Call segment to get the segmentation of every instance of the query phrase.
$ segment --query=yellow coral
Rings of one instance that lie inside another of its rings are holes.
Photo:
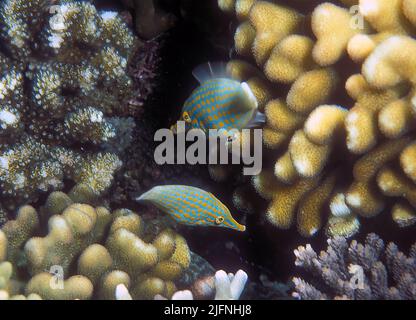
[[[403,12],[407,19],[415,26],[416,26],[416,7],[413,0],[403,0],[403,5],[402,3],[403,8]]]
[[[63,289],[57,289],[50,285],[54,281],[54,276],[49,273],[39,273],[32,278],[28,283],[26,287],[25,292],[27,295],[32,294],[37,294],[47,300],[76,300],[74,299],[84,300],[91,299],[93,292],[93,285],[89,279],[80,275],[71,277],[63,282]]]
[[[295,11],[283,6],[276,5],[265,1],[257,1],[252,5],[249,15],[250,22],[254,27],[256,31],[256,37],[253,46],[253,54],[258,64],[262,64],[265,62],[274,46],[282,39],[286,36],[294,32],[300,25],[303,19],[301,15]]]
[[[315,109],[309,116],[304,125],[304,131],[307,138],[312,142],[316,144],[327,145],[331,143],[333,139],[337,138],[337,133],[343,132],[344,126],[344,121],[348,111],[346,109],[336,106],[322,105]]]
[[[385,195],[393,197],[402,197],[406,199],[413,207],[416,207],[416,185],[414,184],[398,171],[386,166],[379,171],[377,178],[377,182],[380,189]]]
[[[293,161],[293,165],[298,173],[303,177],[308,178],[312,178],[317,176],[322,170],[329,156],[331,150],[329,145],[319,145],[312,142],[308,139],[303,130],[298,130],[293,136],[290,143],[289,148],[290,157]]]
[[[356,162],[353,169],[354,182],[350,187],[346,195],[347,203],[353,210],[355,212],[366,217],[371,217],[381,212],[384,208],[384,200],[380,192],[373,183],[373,179],[375,179],[377,174],[382,167],[389,162],[395,159],[410,141],[409,136],[398,140],[390,141],[386,142],[373,150]]]
[[[19,255],[19,250],[22,246],[39,227],[39,221],[37,213],[35,209],[29,206],[23,206],[18,210],[16,220],[12,220],[7,222],[2,228],[2,232],[6,235],[7,241],[7,259],[11,261],[16,261]]]
[[[242,23],[237,29],[235,33],[234,39],[236,52],[241,55],[244,56],[250,56],[251,52],[251,48],[253,43],[255,39],[256,34],[255,30],[250,23],[246,21],[246,22]]]
[[[154,240],[153,244],[158,248],[158,252],[162,252],[159,256],[160,262],[148,273],[160,278],[170,280],[175,280],[180,276],[183,270],[189,267],[190,261],[190,255],[188,247],[185,240],[181,236],[176,235],[170,230],[165,230]],[[164,245],[167,244],[167,246],[163,248]],[[166,239],[162,240],[161,237]]]
[[[347,238],[352,236],[358,232],[360,225],[359,221],[355,215],[348,215],[344,217],[331,216],[328,220],[327,228],[327,232],[328,236],[332,237],[339,236],[345,237]]]
[[[107,242],[107,246],[111,255],[113,256],[115,266],[121,270],[125,271],[130,274],[135,274],[135,272],[142,272],[148,270],[157,264],[158,259],[157,250],[153,245],[145,243],[144,241],[131,232],[125,229],[119,229],[110,234]]]
[[[263,111],[266,104],[273,96],[272,92],[272,88],[268,82],[264,79],[260,77],[252,77],[246,81],[248,85],[252,91],[257,100],[258,106],[259,111]]]
[[[232,60],[227,63],[226,67],[226,71],[228,75],[232,78],[237,80],[244,81],[248,80],[250,78],[257,76],[257,77],[262,76],[261,72],[257,68],[250,64],[242,60]]]
[[[384,108],[394,101],[399,98],[402,91],[401,87],[397,87],[384,91],[372,88],[367,82],[366,84],[361,84],[362,86],[360,93],[356,92],[357,96],[357,101],[354,106],[349,112],[346,117],[345,122],[347,137],[347,147],[352,153],[361,154],[367,152],[376,145],[379,139],[378,113]]]
[[[120,284],[122,284],[129,288],[131,284],[131,279],[129,275],[125,272],[119,270],[115,270],[106,274],[102,277],[102,281],[99,284],[98,292],[98,296],[100,299],[111,300],[115,300],[115,295],[116,287]]]
[[[397,35],[389,38],[381,43],[372,53],[363,64],[363,74],[371,86],[382,89],[392,87],[406,80],[414,84],[416,83],[416,78],[415,74],[416,70],[416,63],[414,59],[414,56],[416,52],[416,40],[413,39],[407,36],[398,36]]]
[[[334,71],[330,69],[319,69],[307,72],[301,75],[293,84],[287,95],[287,105],[294,111],[304,114],[310,113],[313,109],[327,101],[333,92],[337,81],[337,77]]]
[[[265,146],[271,149],[277,149],[287,142],[290,138],[290,134],[284,133],[285,132],[280,132],[270,127],[266,126],[263,130],[263,142]]]
[[[313,49],[313,56],[315,61],[322,66],[326,66],[331,65],[337,62],[345,52],[347,48],[349,40],[355,35],[361,31],[358,27],[354,25],[352,16],[348,10],[330,3],[323,3],[315,8],[312,14],[312,19],[311,26],[314,33],[318,40],[317,41]]]
[[[110,221],[110,213],[107,209],[100,217],[97,213],[96,209],[88,205],[80,204],[72,204],[60,215],[53,216],[49,221],[49,233],[45,238],[34,237],[27,241],[24,248],[28,261],[29,268],[32,275],[47,270],[54,265],[60,265],[66,273],[74,258],[92,242],[100,238],[102,235],[106,226]]]
[[[240,20],[244,20],[248,18],[250,10],[253,5],[256,1],[257,0],[236,0],[235,7],[236,14],[237,16]]]
[[[395,221],[399,227],[407,227],[412,225],[416,223],[416,212],[414,208],[407,203],[403,201],[404,202],[399,202],[394,205],[392,209],[392,217],[393,221]]]
[[[5,234],[1,229],[0,232],[0,262],[6,261],[5,260],[7,256],[7,247],[8,243],[7,242],[7,238]]]
[[[295,112],[290,109],[284,101],[278,99],[269,101],[265,108],[265,113],[267,120],[268,125],[274,129],[278,131],[285,132],[293,132],[303,124],[304,117]]]
[[[190,265],[190,252],[185,239],[172,230],[146,229],[140,216],[128,209],[117,209],[112,214],[104,207],[94,207],[88,204],[74,203],[72,199],[62,192],[56,192],[49,195],[46,204],[40,209],[41,221],[48,221],[48,232],[46,236],[39,237],[39,227],[38,212],[31,206],[21,207],[15,220],[8,221],[0,231],[0,298],[21,299],[25,298],[32,299],[38,298],[49,299],[89,299],[96,297],[103,299],[114,299],[116,285],[123,284],[137,293],[133,298],[146,298],[153,299],[154,293],[169,296],[177,290],[173,281],[178,279]],[[12,266],[19,266],[19,272],[12,272]],[[155,290],[155,283],[164,290]],[[59,287],[64,289],[55,290],[55,285]]]
[[[78,260],[78,273],[90,279],[93,284],[97,283],[103,274],[110,270],[113,264],[112,258],[110,254],[107,249],[103,246],[99,244],[93,244],[86,248],[80,256]]]
[[[297,218],[297,222],[298,230],[300,234],[307,237],[313,235],[321,229],[322,223],[322,213],[324,206],[329,198],[332,192],[335,185],[336,179],[335,173],[333,173],[328,177],[314,190],[304,197],[299,205],[298,213]]]
[[[278,180],[288,184],[291,184],[296,181],[296,180],[299,176],[298,172],[294,166],[291,158],[289,152],[286,152],[283,156],[278,159],[275,165],[274,169],[274,173]]]
[[[272,171],[262,170],[262,171],[259,175],[253,176],[252,181],[252,183],[255,189],[260,195],[262,197],[269,200],[274,196],[275,192],[279,189],[280,185],[280,184],[274,175]]]
[[[133,287],[130,292],[133,298],[140,299],[153,299],[157,295],[161,295],[167,298],[171,298],[173,294],[177,291],[175,284],[172,282],[167,282],[155,277],[144,276],[144,277],[137,279],[138,285]]]
[[[406,175],[415,183],[416,183],[416,143],[411,143],[413,144],[408,145],[403,151],[400,156],[400,162],[403,170]]]
[[[274,47],[269,58],[264,66],[265,74],[269,80],[277,82],[287,83],[291,83],[303,73],[313,68],[315,64],[312,58],[312,50],[314,42],[308,37],[297,35],[292,35],[285,38]]]
[[[293,222],[294,218],[296,214],[296,210],[300,200],[303,198],[306,193],[316,186],[316,182],[312,180],[302,179],[292,185],[282,185],[275,191],[273,195],[273,199],[267,211],[267,217],[270,222],[280,228],[285,229],[290,228]]]
[[[234,10],[235,4],[235,0],[219,0],[218,2],[220,9],[224,11],[231,12]]]
[[[374,50],[377,46],[379,44],[386,39],[391,36],[391,33],[367,34],[361,34],[361,33],[354,36],[349,40],[347,50],[349,57],[355,62],[360,63],[366,59]]]
[[[240,23],[255,33],[250,54],[269,82],[267,95],[261,95],[266,121],[263,131],[263,142],[270,157],[275,157],[274,168],[265,167],[262,173],[252,179],[254,187],[261,196],[271,201],[266,215],[272,223],[283,228],[290,227],[297,211],[298,229],[303,235],[309,235],[323,224],[321,219],[328,205],[330,213],[326,228],[329,235],[350,236],[359,230],[360,216],[373,217],[393,205],[392,217],[400,225],[408,225],[415,222],[412,192],[416,182],[416,148],[412,142],[416,128],[416,54],[415,26],[416,18],[416,4],[411,0],[340,0],[338,5],[319,0],[306,19],[287,2],[279,1],[253,1],[244,1],[250,9],[239,15]],[[265,79],[253,68],[230,61],[230,71],[248,78]],[[387,174],[386,165],[397,169],[396,176],[389,176],[390,181],[402,182],[401,189],[383,189]],[[322,202],[314,201],[307,187],[309,179],[314,179],[314,191],[325,190]],[[310,215],[300,213],[301,206],[321,208],[319,215],[315,208]],[[337,177],[336,184],[326,184],[326,178],[332,171]],[[244,55],[248,56],[250,41],[245,42]],[[288,199],[288,193],[293,193],[294,199]],[[342,193],[337,188],[342,182]],[[333,198],[334,193],[339,199]]]
[[[383,0],[360,0],[359,7],[360,12],[366,20],[373,28],[379,32],[384,32],[388,31],[397,34],[408,33],[411,29],[409,22],[405,17],[402,8],[402,4],[403,0],[391,0],[387,1]]]
[[[360,223],[357,217],[353,212],[351,208],[347,205],[346,200],[346,196],[344,192],[339,192],[334,195],[330,201],[330,213],[327,224],[326,228],[326,232],[328,236],[332,237],[339,236],[346,237],[350,237],[357,233],[360,227]]]

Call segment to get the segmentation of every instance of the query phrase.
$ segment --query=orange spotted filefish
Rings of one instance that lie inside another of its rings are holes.
[[[264,115],[257,110],[258,105],[257,100],[247,83],[231,79],[227,75],[225,64],[221,63],[208,63],[205,65],[200,66],[193,71],[194,76],[200,82],[200,86],[194,90],[184,104],[180,120],[185,121],[187,129],[202,129],[205,133],[210,129],[224,129],[227,133],[233,129],[238,130],[254,126],[265,121]],[[171,129],[175,130],[175,126]]]
[[[245,226],[238,223],[232,216],[228,208],[218,199],[214,195],[199,188],[183,185],[166,185],[162,186],[157,186],[146,192],[136,199],[138,201],[147,201],[166,213],[172,218],[179,223],[192,226],[214,226],[228,228],[240,231],[245,231]]]

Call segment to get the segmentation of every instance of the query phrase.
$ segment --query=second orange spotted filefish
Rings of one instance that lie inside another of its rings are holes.
[[[157,186],[146,192],[135,200],[140,201],[148,201],[172,217],[173,219],[182,224],[194,226],[214,226],[228,228],[240,231],[245,231],[245,227],[237,222],[232,216],[228,208],[218,199],[211,193],[195,187],[183,185],[166,185],[162,186]]]
[[[230,78],[227,74],[225,64],[221,63],[207,63],[196,68],[193,73],[196,78],[200,82],[200,86],[195,89],[185,103],[182,110],[181,119],[186,122],[187,128],[200,129],[206,132],[210,129],[223,129],[229,131],[233,129],[241,129],[255,126],[265,121],[264,115],[257,110],[258,105],[257,100],[247,83],[238,81]]]

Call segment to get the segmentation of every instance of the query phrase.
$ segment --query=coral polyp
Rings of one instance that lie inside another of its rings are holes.
[[[0,181],[2,205],[9,209],[37,196],[40,192],[62,188],[64,178],[79,183],[85,182],[90,185],[98,195],[108,189],[115,173],[122,165],[116,150],[120,149],[120,142],[114,142],[131,130],[135,123],[127,118],[131,111],[130,100],[132,100],[135,84],[128,67],[140,43],[119,12],[98,10],[92,2],[67,0],[58,1],[44,0],[29,1],[7,0],[0,3],[0,38],[3,45],[0,54]]]

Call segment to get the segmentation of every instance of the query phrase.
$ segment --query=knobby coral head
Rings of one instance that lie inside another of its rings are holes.
[[[415,2],[410,0],[363,0],[357,1],[341,0],[336,3],[315,0],[316,6],[306,14],[299,11],[300,4],[289,4],[285,1],[235,0],[218,0],[219,7],[230,14],[235,14],[240,23],[235,32],[235,48],[242,60],[233,60],[228,63],[228,70],[233,77],[249,84],[266,116],[266,124],[263,130],[264,145],[276,159],[272,167],[265,167],[262,173],[252,180],[259,194],[270,202],[267,212],[267,219],[278,228],[287,229],[296,223],[298,231],[304,236],[313,236],[324,226],[329,235],[351,236],[360,230],[361,217],[370,218],[389,211],[393,219],[401,228],[416,223],[416,183],[414,165],[416,161],[415,144],[416,114],[415,61],[412,57],[416,54],[415,25]],[[244,60],[255,61],[256,68]]]

